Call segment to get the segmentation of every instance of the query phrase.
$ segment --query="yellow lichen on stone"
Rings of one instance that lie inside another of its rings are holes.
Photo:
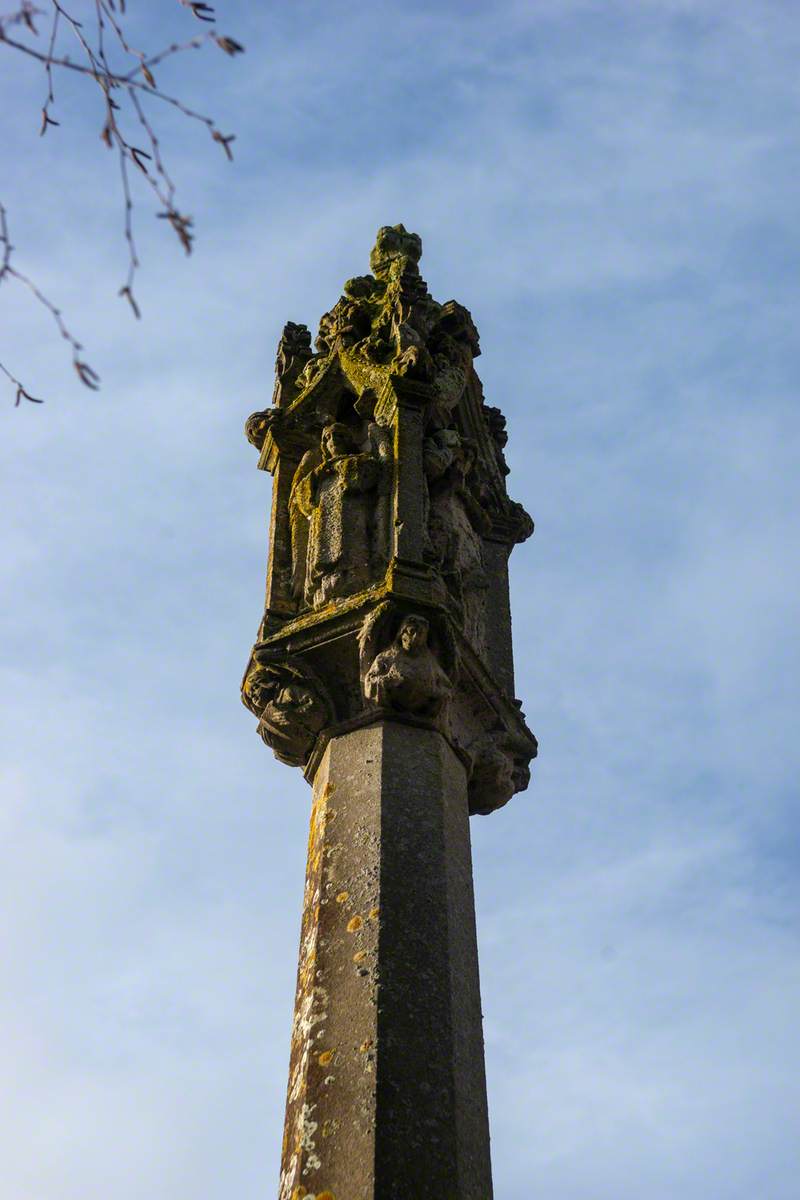
[[[319,1066],[327,1066],[333,1059],[334,1055],[334,1051],[328,1050],[319,1054],[318,1059]]]
[[[373,907],[369,913],[369,919],[376,919],[379,915],[380,910],[379,907]]]
[[[350,919],[347,925],[347,931],[352,934],[362,928],[363,920],[359,914]]]
[[[358,963],[362,961],[366,958],[367,954],[366,950],[358,950],[353,956],[353,962]]]
[[[341,891],[336,895],[335,899],[338,904],[344,904],[349,898],[349,892],[345,891]]]

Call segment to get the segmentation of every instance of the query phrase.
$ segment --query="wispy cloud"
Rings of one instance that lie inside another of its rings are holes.
[[[684,2],[510,3],[291,7],[230,5],[229,29],[249,47],[242,62],[187,63],[186,86],[236,131],[234,167],[177,124],[164,128],[179,181],[198,223],[197,252],[189,262],[142,207],[141,326],[115,297],[124,260],[116,182],[96,140],[90,102],[76,99],[56,141],[29,139],[23,119],[37,110],[38,83],[7,56],[0,105],[20,115],[2,185],[28,265],[71,314],[105,383],[97,398],[80,389],[43,317],[4,287],[0,349],[25,360],[49,404],[6,414],[3,500],[4,887],[9,968],[0,1053],[15,1087],[0,1135],[8,1200],[258,1197],[272,1187],[279,1144],[308,802],[306,784],[264,751],[236,693],[260,612],[269,488],[240,432],[244,416],[269,400],[274,344],[285,319],[313,322],[365,263],[376,226],[400,220],[424,235],[423,269],[435,295],[467,303],[481,328],[486,397],[509,413],[511,490],[536,516],[537,535],[512,557],[518,688],[542,748],[530,793],[473,827],[497,1200],[528,1191],[558,1200],[794,1199],[799,1161],[787,1114],[797,1109],[800,1050],[791,1015],[799,1000],[797,794],[797,385],[798,27],[788,6]],[[139,8],[144,36],[162,20]]]

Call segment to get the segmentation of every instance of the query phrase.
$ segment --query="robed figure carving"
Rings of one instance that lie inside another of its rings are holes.
[[[429,646],[430,621],[418,614],[412,614],[404,618],[391,645],[375,657],[365,675],[363,687],[366,698],[390,710],[422,717],[433,717],[440,713],[453,691],[453,684]]]
[[[465,632],[476,649],[483,652],[485,640],[485,598],[488,582],[485,566],[482,535],[489,525],[486,515],[470,489],[469,482],[475,463],[475,448],[453,428],[444,428],[426,438],[423,447],[423,460],[428,489],[428,551],[438,565],[451,593],[462,608]]]
[[[373,451],[363,452],[356,448],[353,431],[346,425],[337,421],[323,428],[320,449],[307,452],[297,469],[292,485],[289,502],[292,544],[292,589],[296,598],[317,609],[334,597],[352,593],[369,582],[370,515],[368,493],[376,491],[381,464]]]

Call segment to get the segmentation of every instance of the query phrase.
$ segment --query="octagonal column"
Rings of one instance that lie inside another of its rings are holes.
[[[490,1200],[492,1193],[465,767],[439,732],[393,721],[381,721],[330,740],[315,779],[279,1200],[329,1196],[339,1200]]]

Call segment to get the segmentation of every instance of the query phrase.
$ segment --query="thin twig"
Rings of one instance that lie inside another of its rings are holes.
[[[45,67],[48,87],[47,98],[42,110],[42,120],[40,135],[45,135],[48,126],[58,126],[59,122],[55,121],[50,115],[49,110],[55,99],[52,66],[52,59],[58,30],[60,15],[59,10],[55,7],[54,11],[48,53],[48,60]]]
[[[224,135],[213,119],[185,105],[182,100],[159,89],[153,71],[170,57],[205,46],[210,40],[231,57],[245,50],[236,40],[218,33],[213,5],[192,0],[177,1],[209,29],[187,41],[172,43],[154,53],[137,49],[128,41],[122,21],[126,13],[126,0],[94,0],[94,32],[90,35],[85,24],[70,13],[66,0],[47,0],[47,7],[38,7],[30,0],[22,0],[12,12],[0,16],[0,46],[15,50],[45,66],[47,97],[42,108],[41,135],[60,124],[51,113],[55,102],[54,72],[59,68],[93,80],[102,92],[104,121],[100,136],[107,146],[117,150],[124,207],[124,236],[128,251],[128,268],[125,282],[119,291],[138,319],[140,311],[132,290],[139,264],[133,225],[133,202],[129,164],[135,166],[158,202],[157,217],[168,222],[187,253],[192,251],[193,233],[191,217],[179,211],[175,204],[176,186],[165,164],[157,131],[143,103],[145,96],[174,108],[186,118],[203,124],[230,160],[234,135]],[[68,330],[60,311],[29,278],[12,265],[6,210],[0,203],[0,284],[10,278],[24,285],[50,313],[60,333],[71,347],[73,365],[81,381],[93,390],[99,386],[99,377],[81,357],[83,348]],[[131,142],[121,127],[122,101],[127,98],[133,113],[146,134],[148,150]],[[46,51],[10,35],[17,28],[29,35],[38,36],[37,19],[52,15]],[[41,404],[1,361],[0,370],[15,387],[17,406],[23,398]],[[69,31],[80,47],[82,60],[73,59],[58,46],[62,28]],[[135,60],[135,66],[113,64],[110,55],[113,50]]]
[[[13,278],[29,289],[39,303],[51,314],[60,334],[69,344],[71,349],[73,366],[83,384],[93,390],[98,390],[100,378],[87,362],[80,357],[83,347],[73,335],[65,324],[61,310],[57,308],[29,277],[18,271],[11,263],[13,248],[8,232],[7,212],[0,202],[0,246],[2,253],[0,260],[0,284],[9,278]],[[31,394],[15,375],[0,362],[0,368],[16,388],[15,407],[24,399],[38,403],[43,402]]]

